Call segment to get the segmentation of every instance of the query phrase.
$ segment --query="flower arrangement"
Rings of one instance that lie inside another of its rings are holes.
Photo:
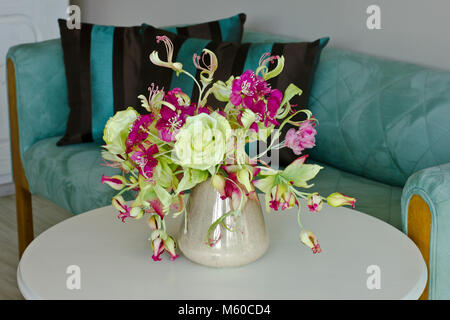
[[[153,260],[160,261],[162,253],[167,252],[173,261],[176,257],[176,239],[167,233],[165,217],[169,215],[178,216],[185,213],[186,192],[209,178],[223,199],[230,198],[232,209],[214,222],[205,233],[206,244],[214,246],[213,231],[218,227],[226,227],[223,220],[230,215],[239,216],[248,199],[257,199],[256,189],[264,193],[266,209],[283,210],[298,206],[297,220],[300,228],[300,240],[317,254],[322,251],[315,235],[303,227],[300,217],[300,199],[305,199],[310,212],[319,212],[325,200],[330,206],[355,205],[355,199],[335,192],[326,198],[306,190],[313,186],[310,182],[322,168],[318,165],[305,163],[307,155],[300,156],[302,151],[315,146],[316,120],[308,109],[296,110],[289,100],[303,92],[293,84],[289,85],[284,93],[270,86],[266,81],[281,74],[284,66],[284,57],[263,55],[256,70],[247,70],[238,77],[231,76],[226,82],[213,80],[213,76],[218,67],[217,56],[206,48],[200,56],[194,54],[193,63],[200,72],[199,80],[183,69],[183,64],[173,61],[173,43],[165,36],[158,36],[156,41],[165,45],[167,61],[161,61],[157,51],[150,53],[151,62],[159,66],[173,69],[180,76],[185,75],[192,78],[199,90],[198,100],[194,102],[178,87],[166,92],[152,84],[148,98],[143,95],[138,97],[148,113],[141,115],[132,107],[116,113],[106,124],[103,138],[106,144],[102,153],[106,165],[120,169],[122,174],[109,177],[102,175],[102,181],[119,192],[112,200],[112,204],[119,212],[118,218],[123,221],[127,218],[139,219],[148,214],[148,224],[153,230],[150,238],[153,251]],[[299,157],[281,171],[271,167],[261,159],[268,150],[290,148]],[[244,145],[257,141],[266,141],[270,135],[272,141],[263,152],[254,156],[247,155]],[[295,126],[287,131],[284,142],[276,143],[286,123]],[[125,191],[134,191],[135,198],[130,206],[122,196]],[[210,102],[210,98],[225,103],[224,109],[214,109]],[[302,121],[291,120],[299,113],[303,113],[306,119]],[[273,68],[269,70],[269,64],[276,64]]]

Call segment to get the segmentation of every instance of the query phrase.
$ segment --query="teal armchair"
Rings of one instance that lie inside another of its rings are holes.
[[[324,48],[311,90],[309,108],[319,121],[316,147],[310,151],[310,160],[321,164],[325,168],[319,173],[313,189],[324,194],[338,191],[358,198],[356,209],[385,221],[408,234],[419,247],[429,268],[429,283],[421,298],[438,299],[450,299],[450,221],[450,92],[450,73],[332,48]],[[100,184],[101,173],[112,174],[114,169],[101,166],[100,141],[94,143],[56,147],[56,141],[64,134],[68,112],[67,92],[62,51],[59,39],[39,43],[19,45],[10,49],[7,55],[10,121],[14,180],[16,187],[19,242],[19,250],[21,254],[33,237],[31,202],[31,194],[38,194],[76,214],[109,204],[114,191]],[[246,32],[243,41],[288,41],[292,39],[260,33]]]

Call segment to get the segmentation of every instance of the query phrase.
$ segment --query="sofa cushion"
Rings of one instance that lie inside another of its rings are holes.
[[[326,47],[322,53],[310,94],[309,107],[319,121],[316,147],[310,151],[311,158],[332,165],[346,171],[391,185],[403,186],[410,175],[422,169],[450,162],[450,142],[449,135],[450,111],[450,72],[437,70],[402,62],[379,58],[340,49]],[[246,31],[242,41],[293,41],[291,38]]]
[[[55,137],[39,141],[24,153],[23,160],[24,168],[31,192],[48,199],[75,214],[83,212],[110,204],[112,197],[117,193],[108,186],[100,183],[102,173],[109,175],[117,174],[117,170],[109,167],[102,166],[101,149],[99,143],[90,143],[73,145],[61,147],[56,146],[56,142],[62,137]]]
[[[372,180],[348,173],[330,166],[320,163],[314,162],[324,167],[313,181],[314,185],[310,190],[318,192],[325,197],[334,192],[339,192],[357,199],[355,210],[366,213],[390,224],[401,230],[401,209],[400,204],[402,188],[388,185]]]
[[[113,168],[102,166],[100,143],[91,143],[57,147],[55,142],[61,137],[56,137],[42,140],[33,145],[24,155],[23,164],[32,193],[42,196],[56,203],[72,213],[76,214],[110,204],[116,191],[107,186],[100,183],[102,174],[111,175],[118,173]],[[387,222],[401,229],[400,206],[401,188],[393,187],[348,173],[339,170],[332,167],[321,164],[324,168],[314,181],[315,185],[311,190],[319,192],[324,196],[336,191],[358,198],[356,209],[369,214]]]

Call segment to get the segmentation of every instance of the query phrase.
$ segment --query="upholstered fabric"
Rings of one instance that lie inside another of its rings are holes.
[[[402,188],[391,186],[372,180],[349,173],[340,170],[322,163],[315,162],[324,167],[313,181],[314,185],[310,190],[319,192],[323,196],[327,196],[334,192],[340,192],[346,195],[357,198],[356,206],[356,210],[366,213],[390,224],[401,230],[401,216],[400,203]]]
[[[392,185],[403,186],[410,175],[421,169],[444,163],[450,162],[450,111],[450,73],[433,70],[410,64],[382,59],[335,49],[331,49],[323,52],[322,61],[319,65],[311,94],[310,109],[319,120],[317,146],[311,153],[314,158],[347,171]]]
[[[102,166],[101,149],[100,144],[96,143],[91,143],[79,144],[61,147],[55,146],[60,136],[41,140],[34,144],[30,149],[26,151],[23,157],[23,163],[29,185],[32,192],[48,199],[54,202],[69,211],[75,214],[81,213],[96,208],[111,204],[112,197],[117,193],[107,185],[102,185],[100,182],[102,174],[109,175],[117,174],[117,169]]]
[[[6,58],[13,61],[15,72],[19,134],[21,156],[36,142],[46,138],[63,135],[66,129],[66,123],[69,112],[66,79],[64,67],[63,55],[60,38],[36,43],[22,44],[10,48]]]
[[[147,95],[149,86],[153,83],[162,82],[166,89],[170,88],[165,81],[167,77],[172,78],[172,73],[170,69],[162,71],[149,62],[148,55],[159,47],[156,42],[156,36],[169,34],[174,36],[174,59],[187,37],[195,37],[205,44],[210,40],[221,41],[241,41],[243,30],[243,25],[246,18],[245,14],[240,14],[229,18],[188,26],[157,29],[149,25],[129,27],[121,27],[97,25],[88,23],[82,23],[80,29],[69,29],[64,19],[58,20],[64,54],[70,112],[67,123],[66,133],[57,145],[63,145],[101,140],[103,129],[106,122],[114,113],[130,106],[140,106],[137,96],[141,94]],[[181,35],[179,37],[175,34],[166,30],[171,30]],[[165,52],[159,55],[165,60]],[[189,60],[192,64],[192,55]]]
[[[79,213],[109,204],[115,192],[110,187],[100,184],[101,174],[112,175],[118,171],[109,167],[102,166],[101,152],[100,144],[92,143],[57,147],[55,143],[58,138],[49,138],[38,142],[24,154],[23,162],[29,184],[33,192],[53,201],[73,213]],[[312,190],[317,191],[324,195],[338,191],[358,198],[357,209],[372,215],[400,228],[400,201],[401,189],[376,182],[340,171],[331,167],[324,165],[324,169],[319,173]]]
[[[450,162],[450,139],[448,138],[450,130],[450,73],[401,62],[388,60],[328,47],[323,50],[315,76],[309,102],[310,109],[319,121],[316,147],[310,153],[314,159],[332,165],[349,172],[392,185],[403,186],[410,175],[421,169]],[[272,36],[253,32],[244,34],[243,41],[271,41],[275,38],[279,41],[291,41],[291,38]]]
[[[450,163],[445,164],[425,169],[413,174],[408,180],[404,188],[401,201],[403,231],[407,234],[408,218],[408,208],[411,197],[416,194],[422,197],[429,207],[431,214],[431,227],[429,285],[429,299],[450,299],[450,275],[449,271],[450,265]]]

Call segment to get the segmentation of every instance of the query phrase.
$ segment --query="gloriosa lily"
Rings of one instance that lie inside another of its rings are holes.
[[[159,89],[159,87],[154,85],[154,83],[153,82],[149,88],[148,87],[149,93],[149,97],[147,101],[147,98],[143,95],[139,95],[138,97],[141,101],[141,106],[147,110],[149,112],[157,113],[160,109],[163,103],[163,98],[164,100],[165,93],[163,89]]]
[[[163,67],[171,68],[179,74],[183,69],[182,70],[183,67],[181,63],[172,61],[173,57],[174,48],[173,44],[170,39],[166,36],[157,36],[156,38],[158,43],[162,41],[164,43],[166,50],[167,57],[167,61],[165,62],[160,59],[157,51],[153,51],[150,55],[150,59],[153,64]]]
[[[213,80],[213,76],[218,66],[218,61],[216,56],[211,50],[204,48],[201,56],[194,54],[193,59],[194,64],[197,69],[201,70],[200,77],[201,81],[204,81],[207,85]]]

